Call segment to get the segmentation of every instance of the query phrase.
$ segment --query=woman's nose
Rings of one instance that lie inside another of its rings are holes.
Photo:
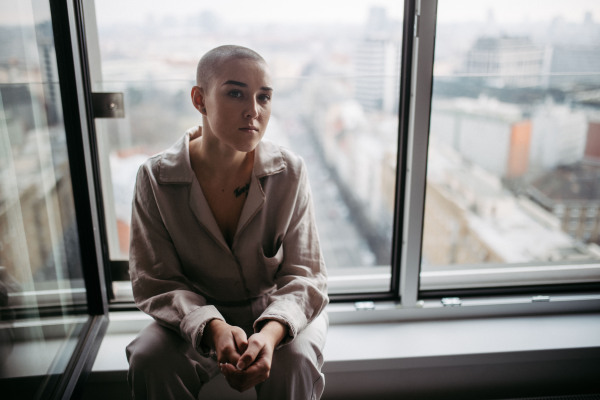
[[[257,101],[255,100],[250,100],[248,103],[247,108],[244,113],[246,118],[256,118],[259,114],[259,105]]]

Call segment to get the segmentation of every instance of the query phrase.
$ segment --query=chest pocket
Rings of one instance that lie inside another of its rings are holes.
[[[265,269],[270,275],[274,276],[278,270],[283,260],[284,252],[283,245],[280,245],[274,255],[269,255],[265,254],[264,249],[259,248],[260,255],[259,259],[262,260]]]

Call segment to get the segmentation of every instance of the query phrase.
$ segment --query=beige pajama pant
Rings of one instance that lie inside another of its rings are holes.
[[[201,398],[201,387],[220,372],[216,360],[202,356],[186,341],[176,333],[152,321],[128,346],[126,350],[129,366],[128,380],[134,399],[163,400],[171,399],[184,400],[195,400]],[[320,399],[324,389],[324,376],[321,371],[323,360],[322,353],[326,338],[328,323],[326,314],[322,314],[296,336],[293,341],[278,348],[274,352],[270,376],[267,380],[255,387],[258,400],[297,400]]]

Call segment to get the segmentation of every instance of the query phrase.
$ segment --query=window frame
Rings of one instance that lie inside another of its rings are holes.
[[[428,152],[429,128],[433,87],[433,67],[434,63],[438,0],[417,0],[417,21],[415,25],[416,44],[414,48],[415,60],[412,72],[415,77],[412,95],[414,100],[410,116],[413,120],[409,134],[412,142],[409,172],[414,183],[409,190],[414,193],[406,194],[409,199],[405,212],[411,216],[418,215],[422,218],[415,218],[410,222],[411,231],[405,235],[413,241],[405,244],[406,263],[401,267],[407,269],[406,275],[412,283],[403,280],[405,284],[411,287],[409,299],[403,298],[403,305],[413,306],[420,301],[434,299],[441,302],[445,298],[482,298],[497,297],[499,305],[507,298],[516,298],[524,296],[529,299],[537,293],[542,293],[555,296],[567,293],[581,295],[583,299],[591,293],[600,293],[600,281],[579,283],[538,284],[513,285],[486,287],[434,290],[421,288],[421,246],[423,231]],[[574,264],[572,270],[583,274],[590,264],[584,264],[578,269]],[[523,274],[516,273],[513,280],[517,284],[523,279]],[[600,271],[600,262],[592,264],[595,271]],[[506,269],[512,269],[514,265],[507,265]],[[553,271],[552,266],[548,266],[547,271]],[[415,297],[413,284],[418,292]],[[417,235],[420,240],[416,242]]]
[[[62,304],[56,301],[60,296],[60,289],[38,292],[24,292],[10,293],[9,297],[24,298],[35,298],[37,306],[18,306],[6,308],[10,318],[2,320],[2,329],[9,329],[15,341],[25,340],[21,343],[23,348],[28,347],[32,329],[44,333],[42,339],[62,341],[45,374],[27,376],[28,371],[22,376],[2,377],[3,390],[11,399],[13,394],[34,393],[37,398],[52,399],[64,399],[80,397],[108,325],[108,299],[104,274],[104,263],[96,203],[96,193],[89,141],[89,115],[90,105],[87,86],[87,62],[80,0],[48,0],[50,19],[52,30],[64,129],[69,166],[70,182],[78,240],[78,263],[81,270],[85,290],[76,290],[70,293],[80,300],[73,304]],[[38,337],[32,343],[37,343]]]
[[[64,1],[50,1],[53,28],[63,110],[71,110],[64,113],[64,122],[76,218],[78,229],[83,277],[86,289],[88,313],[92,315],[105,315],[108,311],[108,299],[105,286],[104,265],[101,237],[98,233],[102,229],[98,219],[97,192],[98,185],[94,182],[93,153],[89,135],[91,102],[88,95],[89,79],[87,75],[87,59],[85,49],[85,37],[82,33],[83,21],[80,4],[76,1],[62,0]]]
[[[531,307],[527,306],[538,293],[552,296],[561,305],[556,305],[554,300],[543,303],[537,300],[533,309],[551,312],[565,309],[564,296],[571,298],[570,309],[600,309],[600,300],[594,296],[600,292],[600,282],[569,284],[554,284],[469,288],[434,290],[421,288],[421,246],[423,235],[424,212],[429,136],[429,129],[433,83],[433,71],[438,0],[405,0],[404,6],[401,69],[400,73],[398,143],[396,179],[396,194],[391,262],[390,287],[388,291],[330,294],[331,302],[339,309],[364,307],[365,301],[374,304],[367,309],[401,310],[412,310],[408,314],[437,315],[426,312],[424,308],[446,308],[444,298],[461,298],[460,305],[472,304],[485,307],[475,313],[487,314],[506,313],[507,307],[511,309],[510,313],[528,312]],[[103,221],[98,230],[101,238],[106,280],[106,290],[111,300],[109,310],[136,310],[134,303],[116,301],[111,281],[128,280],[128,261],[110,259],[100,176],[99,156],[95,138],[95,127],[90,109],[89,143],[96,186],[96,207],[98,220]],[[97,37],[90,38],[88,29],[87,57],[92,61],[87,65],[91,80],[95,77],[101,80],[99,73],[100,53]],[[93,13],[93,0],[86,2],[85,13]],[[92,30],[97,29],[95,25],[95,15],[89,15],[88,22],[94,24]],[[458,314],[446,310],[439,315]],[[521,275],[515,275],[515,283],[521,279]],[[88,97],[92,91],[88,86]],[[579,298],[571,297],[580,294]]]
[[[87,89],[85,37],[82,33],[83,21],[80,2],[67,0],[49,0],[62,104],[63,114],[71,181],[79,241],[81,265],[86,292],[87,308],[87,320],[77,338],[75,349],[69,357],[63,373],[58,376],[52,374],[48,379],[57,382],[42,393],[44,398],[55,399],[71,398],[81,393],[86,379],[89,374],[103,338],[108,326],[108,302],[104,274],[104,266],[101,238],[98,234],[100,226],[97,219],[96,190],[94,183],[89,137],[89,119],[90,103]],[[40,316],[56,315],[56,306],[41,307]]]

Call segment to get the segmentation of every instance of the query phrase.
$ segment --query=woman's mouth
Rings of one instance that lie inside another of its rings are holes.
[[[247,127],[243,127],[238,129],[247,132],[258,132],[258,128],[253,126],[249,126]]]

